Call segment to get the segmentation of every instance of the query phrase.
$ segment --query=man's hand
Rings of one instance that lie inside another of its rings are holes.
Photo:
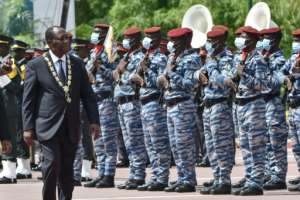
[[[286,86],[288,91],[291,91],[292,89],[293,84],[289,77],[287,75],[284,80],[284,82]]]
[[[131,79],[131,81],[140,86],[143,86],[144,82],[144,81],[141,76],[138,75],[138,74],[134,74],[130,77]]]
[[[159,88],[163,89],[167,89],[169,85],[169,81],[167,79],[165,75],[160,75],[157,80],[157,84]]]
[[[2,151],[0,151],[4,154],[7,154],[11,152],[12,150],[12,145],[10,141],[8,140],[2,140],[1,143]]]
[[[237,87],[235,83],[234,83],[232,79],[228,78],[224,80],[224,84],[228,86],[229,87],[234,90],[235,93],[237,91]]]
[[[117,66],[116,70],[117,69],[119,73],[119,74],[123,74],[125,72],[127,64],[128,64],[128,61],[127,61],[123,59],[122,59]]]
[[[201,84],[203,85],[207,85],[208,84],[208,80],[207,76],[203,73],[201,73],[203,72],[199,73],[199,77],[198,78]]]
[[[239,64],[237,68],[237,74],[241,77],[242,77],[244,73],[245,65],[243,65]]]
[[[24,130],[23,137],[23,138],[25,142],[28,146],[32,146],[33,142],[34,131],[32,130],[26,130],[25,132]]]
[[[120,74],[118,70],[117,69],[113,70],[112,76],[113,74],[113,78],[115,81],[119,81],[120,79]]]
[[[100,126],[97,124],[90,124],[90,129],[91,133],[93,136],[94,140],[95,140],[101,136]]]

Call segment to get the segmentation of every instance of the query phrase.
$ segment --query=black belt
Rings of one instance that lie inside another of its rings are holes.
[[[276,97],[279,97],[280,96],[280,92],[275,92],[277,93],[272,93],[264,95],[264,100],[267,102],[271,100]]]
[[[136,97],[135,95],[130,95],[132,96],[123,96],[119,97],[117,101],[119,105],[120,103],[120,105],[131,102],[138,99]]]
[[[154,94],[151,95],[140,99],[142,105],[144,105],[150,102],[154,101],[159,100],[160,96],[160,94],[156,94],[158,93]]]
[[[104,100],[105,99],[113,97],[112,96],[112,92],[110,91],[105,91],[103,92],[98,92],[97,95],[97,100],[100,101]]]
[[[189,97],[178,97],[180,98],[175,98],[170,100],[166,102],[167,107],[172,107],[176,105],[181,102],[186,101],[190,99]]]
[[[203,103],[206,108],[209,108],[216,104],[226,101],[228,101],[228,98],[223,97],[225,98],[210,99],[203,100],[205,101]]]
[[[298,108],[300,105],[300,98],[295,98],[297,99],[288,99],[288,106],[291,108]]]
[[[259,95],[257,96],[248,98],[244,98],[236,99],[238,105],[242,106],[247,104],[248,103],[256,100],[261,98],[263,96]]]

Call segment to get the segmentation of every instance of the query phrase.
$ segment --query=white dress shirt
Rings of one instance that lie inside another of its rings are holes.
[[[49,52],[52,60],[53,61],[56,72],[59,73],[60,69],[60,68],[59,60],[62,60],[62,65],[65,77],[67,77],[66,70],[66,55],[64,55],[60,58],[55,55],[50,49]]]

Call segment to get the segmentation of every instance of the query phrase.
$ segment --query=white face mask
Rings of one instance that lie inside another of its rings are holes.
[[[210,42],[206,42],[205,44],[205,48],[208,54],[209,55],[210,55],[214,52],[214,48],[212,47],[212,43]]]
[[[264,50],[269,51],[271,48],[271,40],[270,39],[266,39],[266,38],[262,40],[262,46]]]
[[[125,49],[129,50],[131,48],[130,41],[129,39],[123,39],[122,44]]]
[[[175,52],[174,43],[170,41],[169,41],[167,45],[167,48],[170,53],[171,53]]]
[[[236,47],[240,50],[242,50],[247,46],[245,45],[246,39],[241,37],[237,37],[234,42]]]
[[[293,42],[292,45],[292,52],[295,53],[300,53],[300,42]]]
[[[99,35],[101,34],[94,32],[91,34],[90,42],[93,44],[98,44],[100,40],[99,39]]]
[[[143,47],[148,50],[149,48],[150,50],[152,39],[148,37],[145,37],[142,42]]]
[[[262,40],[258,40],[260,41],[257,41],[256,45],[256,49],[259,51],[263,50]]]

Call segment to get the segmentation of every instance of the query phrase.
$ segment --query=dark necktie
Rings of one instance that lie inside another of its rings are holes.
[[[59,69],[58,74],[59,78],[63,83],[64,85],[66,82],[66,78],[63,67],[63,62],[60,58],[58,61],[59,65]]]

